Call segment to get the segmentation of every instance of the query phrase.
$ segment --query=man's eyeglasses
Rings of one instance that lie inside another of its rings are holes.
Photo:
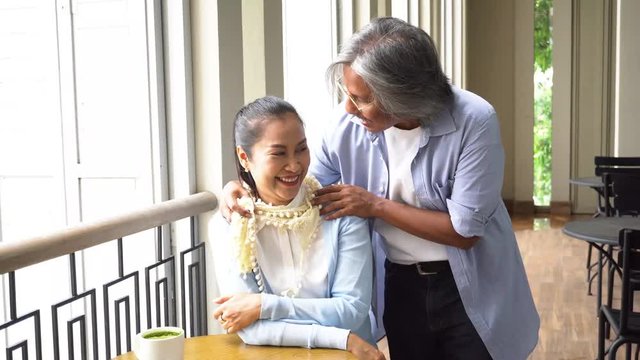
[[[336,82],[337,87],[338,87],[343,94],[345,96],[350,100],[357,109],[360,113],[361,112],[374,103],[374,99],[368,102],[364,102],[356,100],[345,88],[340,82]]]

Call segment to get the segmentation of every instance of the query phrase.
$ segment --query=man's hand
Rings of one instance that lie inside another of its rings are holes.
[[[242,187],[239,181],[235,180],[227,183],[223,188],[222,193],[223,199],[223,203],[220,208],[221,212],[225,219],[229,222],[231,221],[231,214],[235,212],[244,217],[251,217],[251,213],[242,207],[238,204],[237,199],[238,199],[244,196],[248,196],[249,194],[246,189]]]
[[[384,354],[376,348],[362,339],[354,333],[350,333],[348,337],[347,344],[347,350],[354,354],[359,360],[385,360]]]
[[[214,300],[215,303],[220,305],[213,313],[214,318],[218,320],[223,328],[228,333],[234,333],[243,329],[259,319],[261,308],[261,295],[250,293],[240,293],[228,296],[222,296]]]
[[[333,185],[325,187],[316,191],[316,196],[313,200],[313,205],[322,205],[321,211],[321,215],[327,215],[325,218],[329,220],[351,215],[366,218],[375,216],[374,213],[375,207],[385,200],[377,196],[358,186],[341,184],[339,185]]]

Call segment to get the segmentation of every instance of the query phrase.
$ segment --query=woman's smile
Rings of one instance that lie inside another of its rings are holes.
[[[259,197],[266,203],[277,205],[285,205],[295,198],[307,173],[310,161],[310,156],[303,127],[296,115],[292,113],[287,113],[276,119],[272,119],[266,124],[261,138],[253,145],[250,154],[239,148],[239,156],[248,158],[248,168],[255,182]]]
[[[297,175],[296,176],[278,177],[276,177],[276,179],[283,183],[286,186],[297,186],[299,183],[301,179],[301,176]]]

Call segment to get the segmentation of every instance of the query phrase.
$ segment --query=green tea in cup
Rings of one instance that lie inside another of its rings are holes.
[[[157,330],[155,331],[151,331],[143,334],[142,337],[145,339],[163,339],[175,337],[181,335],[181,333],[179,332],[168,330]]]
[[[134,352],[138,360],[182,360],[184,348],[184,330],[178,327],[159,327],[143,331],[135,336],[134,347]]]

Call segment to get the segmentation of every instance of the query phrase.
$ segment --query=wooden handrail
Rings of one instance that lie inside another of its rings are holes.
[[[191,216],[215,209],[217,205],[216,196],[210,192],[201,192],[183,198],[165,201],[139,210],[97,221],[84,223],[66,229],[41,236],[9,243],[0,243],[0,274],[2,274],[91,247],[109,241],[117,239]]]

